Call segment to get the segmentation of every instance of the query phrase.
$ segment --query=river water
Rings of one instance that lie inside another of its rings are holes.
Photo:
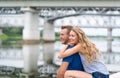
[[[17,42],[19,41],[10,40],[12,41],[8,40],[10,41],[0,41],[0,78],[51,78],[55,78],[56,77],[56,73],[61,63],[61,59],[59,59],[57,58],[60,50],[65,46],[59,41],[46,43],[42,42],[40,44],[28,45],[24,45]],[[112,52],[110,53],[106,52],[107,50],[107,44],[106,40],[100,39],[92,39],[92,40],[100,50],[102,53],[103,54],[105,63],[111,65],[120,65],[120,43],[119,39],[113,41],[112,44]],[[33,76],[31,72],[36,72],[34,76],[34,77]],[[29,73],[31,74],[28,74]]]

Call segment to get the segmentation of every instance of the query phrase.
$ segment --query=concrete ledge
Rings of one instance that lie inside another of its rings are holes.
[[[107,68],[110,73],[113,73],[120,72],[120,65],[110,64],[106,64]],[[120,78],[120,77],[119,76],[119,78]]]
[[[120,72],[112,74],[111,73],[110,78],[120,78]]]

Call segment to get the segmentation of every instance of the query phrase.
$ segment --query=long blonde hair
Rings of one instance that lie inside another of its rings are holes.
[[[98,49],[95,44],[90,41],[82,29],[79,29],[81,28],[76,26],[72,28],[71,31],[75,32],[77,34],[79,43],[81,44],[81,48],[85,51],[80,53],[83,55],[84,55],[85,58],[87,63],[89,63],[89,64],[93,62],[94,60],[100,58],[98,57],[102,55],[101,54],[99,50]]]

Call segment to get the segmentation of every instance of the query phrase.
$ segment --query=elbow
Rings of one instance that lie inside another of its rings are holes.
[[[58,58],[61,59],[62,58],[59,54]]]
[[[65,55],[61,54],[57,57],[60,59],[64,58],[64,56]]]
[[[64,73],[62,72],[58,72],[57,74],[57,78],[63,78],[64,77]]]
[[[64,77],[64,74],[63,73],[59,73],[58,76],[60,77]]]

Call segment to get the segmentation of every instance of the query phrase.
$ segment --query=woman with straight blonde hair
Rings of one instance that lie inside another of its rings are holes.
[[[62,58],[63,58],[79,52],[83,66],[84,67],[84,71],[68,70],[66,72],[64,76],[64,78],[109,78],[109,72],[108,72],[106,67],[103,61],[101,53],[94,43],[91,42],[86,35],[83,30],[78,27],[73,27],[71,30],[69,38],[69,41],[68,45],[65,46],[64,49],[65,50],[61,50],[64,52],[60,52],[59,56],[57,57]],[[69,49],[66,50],[66,49],[68,46],[69,44],[70,45],[74,46],[73,48]]]

